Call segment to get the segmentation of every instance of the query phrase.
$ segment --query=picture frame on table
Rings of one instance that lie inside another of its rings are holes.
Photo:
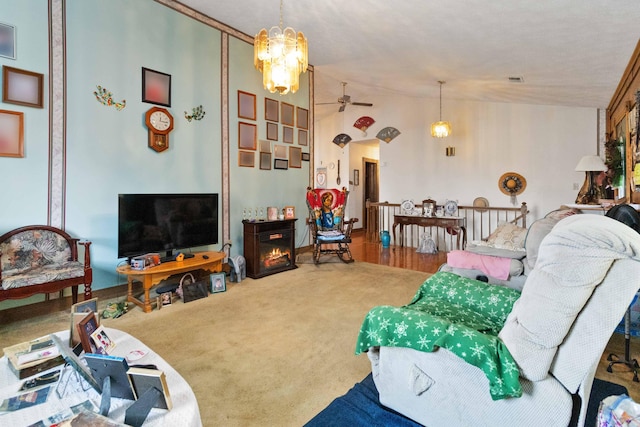
[[[294,168],[301,168],[302,166],[302,149],[299,147],[289,147],[289,167]]]
[[[9,24],[0,22],[0,57],[3,57],[14,60],[17,58],[16,47],[16,26]]]
[[[260,169],[263,170],[271,170],[271,153],[269,152],[261,152],[260,155]]]
[[[87,353],[96,353],[97,349],[91,337],[91,334],[96,331],[99,325],[96,318],[95,313],[91,312],[92,313],[87,313],[85,317],[79,321],[77,325],[78,333],[83,350]]]
[[[268,140],[277,141],[278,139],[278,125],[277,123],[267,122],[266,127],[267,125],[266,132],[266,136]]]
[[[43,94],[44,76],[43,74],[3,65],[3,91],[2,102],[36,108],[43,108]]]
[[[152,407],[163,409],[171,410],[173,406],[166,378],[164,371],[150,368],[140,367],[130,367],[127,372],[130,385],[136,399],[140,399],[149,389],[157,389],[160,393],[160,397]]]
[[[24,158],[24,114],[25,113],[7,110],[0,110],[0,141],[4,141],[0,146],[0,157],[7,157]]]
[[[108,355],[112,351],[115,346],[115,342],[109,337],[103,326],[98,326],[94,332],[90,336],[93,341],[96,347],[96,353],[101,354]]]
[[[238,117],[251,120],[256,120],[256,95],[245,91],[238,90]]]
[[[98,314],[98,297],[93,298],[88,300],[82,301],[72,305],[71,310],[72,313],[87,313],[92,312]]]
[[[285,206],[284,209],[284,218],[287,219],[295,219],[295,206]]]
[[[142,67],[142,102],[171,107],[171,75],[157,71],[148,68]]]
[[[92,375],[90,370],[80,358],[66,345],[54,334],[50,334],[50,337],[57,346],[65,361],[76,370],[85,381],[95,390],[100,394],[102,391],[102,385],[97,382]],[[59,393],[58,387],[55,392]],[[60,386],[61,382],[57,385]],[[60,394],[58,394],[59,398]]]
[[[212,294],[215,293],[226,292],[226,273],[221,272],[217,273],[210,274],[210,291]]]
[[[269,121],[278,122],[279,120],[279,101],[268,98],[265,98],[265,120]]]
[[[281,102],[281,124],[288,126],[295,126],[294,111],[294,105],[283,102]]]

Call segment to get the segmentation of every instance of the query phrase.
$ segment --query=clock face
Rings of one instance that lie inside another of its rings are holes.
[[[169,116],[165,112],[161,111],[155,111],[149,116],[149,121],[153,128],[159,131],[164,131],[168,129],[171,125],[171,120]]]

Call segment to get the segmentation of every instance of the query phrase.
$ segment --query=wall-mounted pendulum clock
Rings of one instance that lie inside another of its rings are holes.
[[[173,116],[166,109],[158,107],[152,107],[147,112],[145,116],[145,122],[148,128],[148,146],[157,152],[162,152],[169,148],[169,134],[173,127]]]

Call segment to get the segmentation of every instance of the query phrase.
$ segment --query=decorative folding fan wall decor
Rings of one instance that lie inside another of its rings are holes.
[[[342,133],[333,138],[333,143],[334,143],[342,148],[352,140],[352,139],[348,134]]]
[[[356,122],[352,125],[356,128],[362,131],[364,137],[367,135],[366,130],[376,121],[372,118],[367,116],[363,116],[356,120]]]
[[[380,130],[376,136],[376,138],[377,138],[384,141],[388,143],[396,137],[401,133],[400,131],[393,127],[385,127],[384,129]]]

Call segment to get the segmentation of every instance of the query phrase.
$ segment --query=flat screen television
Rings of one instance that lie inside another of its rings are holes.
[[[129,258],[150,253],[159,253],[165,259],[171,259],[175,250],[218,244],[218,194],[208,193],[194,193],[190,194],[118,194],[118,258]]]

